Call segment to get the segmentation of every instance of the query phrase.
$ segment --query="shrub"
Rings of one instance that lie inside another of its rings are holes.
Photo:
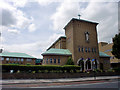
[[[66,65],[74,65],[74,63],[71,57],[69,57],[66,63]]]
[[[108,69],[107,72],[113,72],[113,69]]]
[[[117,67],[112,69],[116,72],[120,72],[120,67]]]

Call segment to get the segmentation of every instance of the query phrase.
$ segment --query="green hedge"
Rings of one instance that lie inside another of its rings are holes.
[[[117,67],[112,69],[116,71],[114,72],[120,72],[120,67]]]
[[[14,72],[17,72],[19,70],[21,72],[29,72],[27,73],[34,71],[37,73],[38,72],[44,72],[42,73],[47,72],[49,72],[47,73],[52,72],[64,72],[62,73],[67,72],[76,72],[80,70],[80,66],[72,65],[66,65],[62,66],[58,65],[19,65],[15,64],[17,65],[13,64],[5,64],[0,66],[2,66],[2,71],[5,72],[10,72],[10,70],[14,70]]]

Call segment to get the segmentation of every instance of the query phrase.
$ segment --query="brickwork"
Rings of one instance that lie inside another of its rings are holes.
[[[100,57],[100,61],[99,59],[100,62],[98,62],[103,64],[103,70],[106,71],[109,69],[110,69],[111,65],[110,67],[110,62],[109,57]]]
[[[0,61],[3,61],[0,63],[5,64],[20,64],[24,65],[28,64],[35,65],[35,58],[33,59],[29,58],[25,58],[11,57],[0,57]]]
[[[113,54],[111,53],[112,49],[113,43],[107,44],[109,43],[104,42],[100,42],[99,45],[99,51],[106,53],[106,54],[111,56],[110,61],[110,63],[119,63],[120,61],[120,59],[115,58]]]
[[[47,65],[45,64],[50,65],[65,65],[69,57],[72,57],[70,56],[57,55],[49,55],[47,56],[46,54],[43,58],[43,65]]]
[[[53,48],[64,49],[68,49],[72,54],[72,58],[74,62],[75,65],[79,65],[77,64],[81,61],[79,60],[83,60],[84,64],[83,68],[84,68],[85,72],[88,69],[92,69],[92,70],[94,69],[93,65],[96,64],[91,60],[95,60],[97,64],[96,68],[99,69],[100,65],[99,64],[100,61],[103,65],[104,64],[104,69],[106,70],[110,68],[109,58],[99,57],[98,38],[97,40],[97,25],[98,23],[87,21],[79,19],[73,19],[64,27],[65,31],[66,39],[64,39],[64,43],[62,39],[58,39],[57,42],[56,42],[48,49]],[[51,59],[49,58],[55,58],[53,57],[57,58],[59,56],[52,55],[48,55],[50,56],[43,56],[45,60],[47,58]],[[62,58],[62,61],[66,60],[66,58],[62,56],[59,58]],[[108,43],[102,43],[102,45],[106,45]],[[64,63],[64,62],[60,64],[62,65],[66,64]],[[89,64],[89,66],[87,62],[90,61]],[[107,62],[109,63],[104,63],[106,62]],[[105,58],[105,62],[104,60]],[[106,66],[107,64],[107,68]]]

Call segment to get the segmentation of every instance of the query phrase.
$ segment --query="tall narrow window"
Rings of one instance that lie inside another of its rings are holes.
[[[88,43],[89,40],[89,32],[85,32],[85,38]]]
[[[84,48],[82,46],[81,50],[82,49],[81,51],[84,52]]]
[[[94,52],[94,48],[92,48],[92,52]]]
[[[85,48],[85,52],[87,52],[87,48]]]
[[[50,63],[52,63],[52,57],[50,60]]]
[[[78,47],[78,51],[80,52],[80,47]]]
[[[58,63],[60,63],[60,59],[58,59]]]
[[[56,59],[54,59],[54,63],[56,63]]]

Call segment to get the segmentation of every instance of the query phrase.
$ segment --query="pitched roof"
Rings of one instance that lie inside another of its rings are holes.
[[[72,53],[67,49],[60,49],[52,48],[42,54],[43,55],[72,55]]]
[[[66,40],[66,36],[60,36],[51,46],[46,50],[49,50],[55,43],[56,45],[56,41],[57,43],[61,38],[65,38]]]
[[[99,56],[102,57],[111,57],[103,52],[99,52]]]
[[[36,58],[25,53],[21,53],[13,52],[2,52],[4,53],[0,53],[0,56],[12,57],[16,57],[29,58]]]

